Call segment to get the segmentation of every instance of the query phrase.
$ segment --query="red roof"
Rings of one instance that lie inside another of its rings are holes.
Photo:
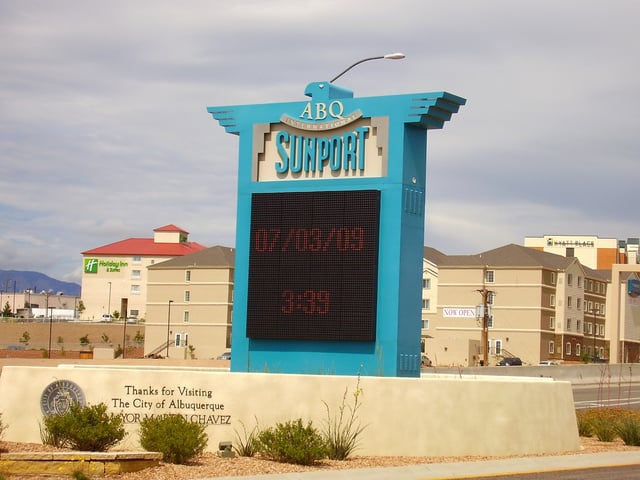
[[[187,234],[190,233],[178,227],[173,224],[169,224],[162,227],[155,228],[153,231],[156,232],[178,232]]]
[[[190,254],[205,249],[206,247],[196,242],[172,243],[157,243],[151,238],[130,238],[82,252],[82,255],[112,255],[141,256],[166,256],[175,257]],[[157,231],[169,227],[169,226],[154,230]],[[177,229],[182,232],[183,230]]]

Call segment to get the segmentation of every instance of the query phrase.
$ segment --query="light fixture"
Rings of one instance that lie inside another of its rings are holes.
[[[353,64],[334,77],[334,78],[328,82],[332,83],[340,77],[356,66],[362,63],[373,60],[384,59],[391,59],[395,60],[400,59],[405,59],[405,54],[398,52],[394,53],[388,54],[385,55],[365,58],[358,61]]]
[[[223,441],[219,442],[219,448],[221,457],[226,458],[234,458],[235,456],[235,452],[233,452],[232,447],[232,442],[230,441]]]

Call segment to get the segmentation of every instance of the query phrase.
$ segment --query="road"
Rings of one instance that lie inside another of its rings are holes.
[[[640,411],[640,383],[584,386],[578,385],[573,385],[574,402],[576,409],[585,409],[605,406],[616,407]]]
[[[585,469],[569,470],[560,470],[532,473],[524,473],[505,475],[494,475],[482,477],[471,477],[467,476],[461,477],[451,477],[446,480],[454,480],[463,478],[466,480],[483,480],[487,479],[496,480],[630,480],[638,478],[638,473],[640,465],[629,465],[627,466],[603,467]]]

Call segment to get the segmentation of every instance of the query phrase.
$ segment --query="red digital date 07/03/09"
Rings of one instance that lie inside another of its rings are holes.
[[[254,250],[259,253],[286,252],[294,251],[301,252],[321,253],[330,251],[347,252],[361,252],[365,247],[365,233],[364,228],[358,226],[350,227],[329,227],[324,230],[318,227],[296,227],[283,231],[279,228],[257,228],[254,233]]]

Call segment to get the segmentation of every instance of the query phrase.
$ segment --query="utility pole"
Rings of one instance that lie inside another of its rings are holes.
[[[483,285],[481,289],[475,290],[480,293],[482,297],[483,312],[482,317],[482,330],[481,337],[483,356],[483,366],[488,366],[488,331],[490,315],[489,314],[489,304],[491,297],[494,293],[493,291],[487,289],[485,285],[486,277],[486,267],[483,271]]]

